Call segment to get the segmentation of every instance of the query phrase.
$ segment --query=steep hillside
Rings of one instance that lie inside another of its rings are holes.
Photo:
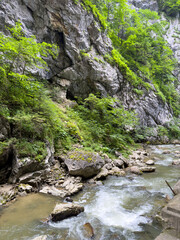
[[[138,114],[142,125],[149,126],[163,125],[172,119],[172,111],[168,104],[162,100],[159,96],[155,94],[153,88],[147,91],[142,85],[137,88],[143,90],[143,94],[138,96],[134,90],[134,86],[130,84],[127,78],[122,75],[120,68],[112,67],[104,58],[105,55],[110,54],[113,48],[111,42],[107,36],[100,23],[94,17],[91,11],[87,11],[80,3],[75,4],[74,1],[69,0],[57,1],[25,1],[1,1],[1,29],[5,31],[5,25],[14,25],[19,18],[23,24],[23,28],[27,35],[36,34],[38,41],[46,41],[52,43],[56,43],[60,48],[59,58],[55,61],[48,59],[49,70],[47,74],[41,73],[42,77],[47,79],[55,86],[59,88],[57,96],[67,97],[73,99],[76,97],[86,97],[91,93],[99,92],[103,96],[117,96],[123,103],[125,107],[135,110]]]

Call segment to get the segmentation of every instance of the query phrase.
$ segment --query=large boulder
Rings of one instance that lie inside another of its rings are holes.
[[[70,175],[79,176],[83,177],[84,178],[89,178],[94,176],[98,174],[105,163],[103,159],[97,153],[87,152],[86,152],[82,150],[77,150],[79,151],[73,151],[69,153],[68,154],[65,159],[64,162],[68,169]]]
[[[84,207],[80,206],[76,204],[70,203],[60,203],[62,204],[57,204],[54,209],[52,213],[51,214],[50,219],[54,222],[60,221],[67,218],[74,216],[76,216],[82,212],[84,211]]]

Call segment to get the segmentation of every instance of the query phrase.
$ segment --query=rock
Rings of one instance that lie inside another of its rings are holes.
[[[180,165],[180,159],[176,160],[175,159],[172,163],[172,165]]]
[[[73,199],[69,197],[66,197],[64,200],[64,201],[69,202],[73,202]]]
[[[107,179],[105,178],[109,175],[109,171],[104,167],[103,167],[100,172],[99,174],[98,172],[98,175],[94,177],[95,182],[97,180],[102,180]]]
[[[104,165],[103,168],[108,169],[106,170],[111,170],[114,166],[114,164],[112,163],[108,163]]]
[[[140,175],[142,174],[142,172],[139,167],[135,166],[131,166],[133,167],[130,167],[130,172],[135,174]]]
[[[156,167],[152,167],[146,166],[148,167],[140,167],[140,171],[145,172],[154,172],[156,169]]]
[[[180,194],[180,179],[173,187],[173,189],[176,194]]]
[[[161,153],[163,154],[170,154],[172,152],[170,150],[166,150]]]
[[[100,172],[101,169],[105,162],[104,161],[97,153],[94,153],[82,151],[72,151],[74,152],[70,152],[65,160],[65,163],[68,169],[70,175],[79,176],[86,178],[88,178],[92,177]]]
[[[15,25],[18,20],[22,23],[23,30],[26,36],[36,35],[38,42],[46,41],[59,45],[59,55],[57,59],[47,59],[50,70],[46,73],[42,69],[38,71],[30,70],[35,74],[40,75],[41,78],[50,80],[56,88],[56,100],[67,97],[73,100],[75,96],[85,98],[92,92],[99,92],[103,97],[108,95],[118,97],[120,101],[124,104],[127,109],[134,109],[138,116],[142,126],[152,126],[163,125],[172,119],[172,112],[168,104],[155,94],[155,90],[145,90],[143,95],[139,96],[133,91],[134,87],[126,78],[116,66],[112,66],[102,57],[107,54],[111,54],[113,48],[110,40],[107,36],[106,31],[100,31],[102,26],[93,15],[91,11],[87,11],[81,4],[75,4],[73,0],[50,1],[38,0],[40,1],[18,0],[11,1],[9,0],[0,0],[0,7],[1,11],[0,20],[0,30],[7,33],[5,26]],[[154,0],[151,4],[149,1],[131,0],[136,7],[143,6],[145,9],[148,5],[152,10],[157,9],[158,3]],[[174,31],[170,31],[171,33],[171,42],[173,42],[173,50],[179,49],[172,40]],[[173,28],[176,29],[178,22],[171,21],[170,25],[174,22]],[[86,52],[84,57],[81,51]],[[178,51],[175,56],[179,56]]]
[[[28,184],[20,184],[18,187],[18,191],[20,192],[24,192],[28,193],[32,192],[32,186],[31,186]]]
[[[154,161],[153,160],[149,160],[145,162],[147,163],[145,164],[150,165],[154,165]]]
[[[117,159],[113,161],[113,163],[116,167],[121,168],[123,167],[124,163],[124,161],[119,159]]]
[[[85,233],[86,234],[84,234],[86,238],[88,238],[92,239],[94,236],[94,231],[92,225],[89,223],[85,223],[83,226]]]
[[[3,205],[10,201],[11,201],[16,198],[17,193],[17,189],[14,188],[14,185],[8,184],[3,184],[5,185],[0,185],[0,205]]]
[[[54,209],[52,213],[51,214],[50,219],[54,222],[60,221],[67,218],[74,216],[76,216],[82,212],[84,212],[84,207],[78,205],[73,203],[60,203],[62,204],[57,204]]]
[[[125,172],[117,167],[113,167],[109,172],[109,175],[120,176],[125,176],[126,175]]]
[[[36,237],[31,240],[47,240],[47,235],[43,235]]]
[[[16,150],[13,144],[11,143],[4,143],[4,147],[1,149],[0,158],[0,184],[9,183],[15,183],[16,179],[14,176],[16,174],[17,168],[17,157]]]
[[[63,198],[67,196],[68,194],[68,192],[66,190],[62,189],[57,189],[56,187],[52,186],[44,186],[40,191],[40,193],[49,194],[54,195],[52,196],[57,196],[61,198]]]
[[[76,182],[77,181],[73,178],[71,177],[70,176],[67,180],[66,179],[62,185],[63,188],[65,188],[65,190],[69,193],[67,194],[72,195],[82,190],[83,186],[83,185],[82,183],[78,181]]]

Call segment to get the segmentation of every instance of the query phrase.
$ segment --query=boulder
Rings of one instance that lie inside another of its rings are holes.
[[[163,154],[170,154],[172,152],[170,150],[166,150],[161,153]]]
[[[60,221],[67,218],[74,216],[76,216],[82,212],[84,212],[84,207],[78,205],[73,203],[60,203],[62,204],[57,204],[54,209],[52,213],[51,214],[50,219],[54,222]]]
[[[88,222],[89,223],[85,223],[83,226],[84,232],[85,237],[89,239],[92,239],[94,236],[94,231],[92,225]]]
[[[144,167],[140,167],[140,171],[145,172],[154,172],[156,169],[156,167],[151,167],[148,166]]]
[[[109,174],[109,172],[104,166],[99,173],[98,172],[97,176],[94,177],[95,182],[97,180],[102,180],[106,179],[106,178]]]
[[[63,189],[59,189],[53,186],[44,186],[40,191],[40,193],[49,194],[54,195],[52,196],[57,196],[61,198],[63,198],[67,196],[68,196],[69,193],[65,190]]]
[[[113,163],[116,167],[121,168],[123,168],[124,162],[124,161],[120,159],[117,159],[113,161]]]
[[[149,160],[145,162],[147,163],[145,164],[150,165],[154,165],[154,161],[153,160]]]
[[[134,166],[130,167],[130,172],[135,174],[140,175],[142,174],[142,172],[138,166]]]
[[[172,163],[172,165],[180,165],[180,159],[176,160],[175,159]]]
[[[100,156],[96,153],[81,151],[74,151],[69,153],[65,159],[65,163],[68,169],[70,175],[79,176],[83,177],[84,178],[89,178],[94,176],[99,173],[101,169],[105,162]]]

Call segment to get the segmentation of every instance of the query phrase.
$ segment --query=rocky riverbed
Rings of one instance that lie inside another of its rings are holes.
[[[84,151],[80,146],[76,147],[76,148],[60,158],[51,160],[51,162],[47,162],[45,166],[36,162],[37,171],[32,167],[34,162],[30,159],[19,160],[20,164],[11,170],[16,172],[16,180],[14,184],[4,184],[0,185],[0,205],[3,205],[17,198],[17,196],[23,196],[33,192],[39,192],[49,194],[63,198],[73,195],[81,191],[86,184],[101,184],[100,181],[106,179],[108,175],[115,176],[124,176],[129,172],[140,175],[144,172],[151,172],[155,171],[156,167],[154,167],[154,160],[149,158],[149,153],[143,149],[136,151],[126,159],[118,152],[116,152],[117,159],[110,159],[108,155],[88,152]],[[177,157],[178,153],[176,153]],[[178,157],[176,162],[178,161]]]
[[[68,174],[68,168],[65,164],[65,158],[62,158],[54,163],[49,171],[50,175],[43,181],[39,185],[39,189],[34,187],[25,183],[17,183],[15,188],[9,189],[8,192],[16,188],[16,196],[27,194],[30,190],[20,189],[19,185],[31,186],[31,190],[42,191],[45,187],[51,189],[45,192],[48,194],[30,194],[23,198],[18,198],[18,200],[2,211],[0,227],[0,239],[18,239],[32,239],[42,235],[46,235],[46,239],[65,239],[70,240],[89,239],[84,237],[84,226],[89,229],[88,223],[92,226],[96,239],[143,239],[152,240],[161,232],[162,228],[153,216],[157,214],[160,209],[167,201],[167,194],[171,199],[172,195],[164,180],[166,180],[172,185],[176,182],[179,176],[179,167],[172,164],[175,159],[178,159],[179,153],[179,145],[169,145],[165,146],[152,146],[148,151],[137,151],[127,160],[117,153],[117,159],[113,161],[104,156],[99,156],[104,162],[100,169],[98,175],[97,173],[89,179],[79,176],[73,176]],[[42,219],[48,217],[56,204],[67,201],[67,196],[71,196],[75,204],[84,207],[84,212],[77,217],[70,218],[56,223],[43,223]],[[156,171],[142,175],[141,167],[152,168],[156,167]],[[74,196],[74,189],[80,185],[79,190],[75,191],[76,193],[81,190],[82,191]],[[57,179],[58,171],[61,171],[61,178]],[[107,177],[107,180],[102,182],[98,179],[103,179]],[[134,168],[138,170],[134,174]],[[72,192],[67,189],[73,189]],[[104,175],[105,168],[107,171]],[[12,229],[11,233],[8,229]],[[56,197],[51,196],[56,194]]]

